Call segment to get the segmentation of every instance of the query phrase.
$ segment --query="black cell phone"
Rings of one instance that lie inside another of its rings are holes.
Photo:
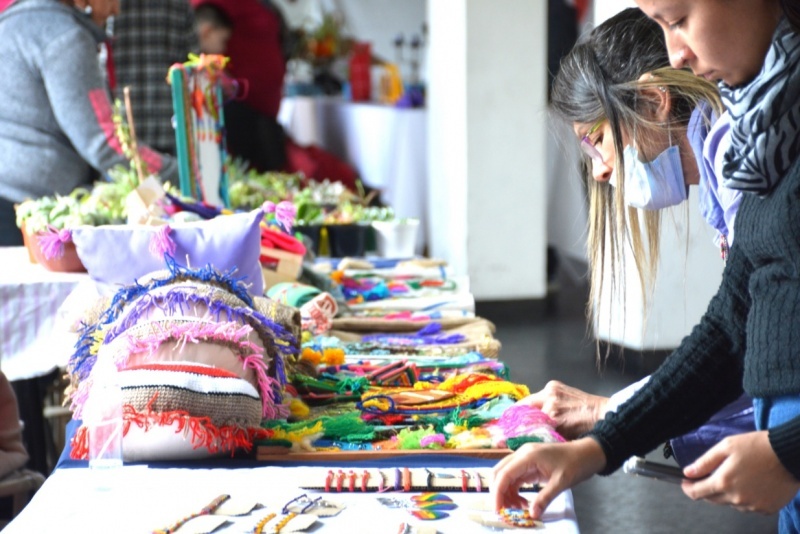
[[[623,466],[623,472],[629,474],[642,476],[677,484],[679,484],[684,480],[688,480],[683,474],[682,469],[676,466],[653,462],[640,457],[632,457],[627,460]]]

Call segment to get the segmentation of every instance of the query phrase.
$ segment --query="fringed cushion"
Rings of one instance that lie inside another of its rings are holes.
[[[139,412],[149,409],[156,412],[166,412],[182,410],[195,417],[208,417],[215,426],[225,426],[258,427],[261,421],[261,401],[259,393],[251,384],[234,374],[215,367],[178,362],[135,366],[119,372],[124,404]]]
[[[221,271],[235,271],[248,287],[251,295],[263,295],[264,290],[263,277],[259,260],[261,239],[260,224],[263,219],[263,211],[255,210],[249,213],[220,216],[207,221],[169,224],[169,233],[164,233],[164,227],[137,225],[82,226],[73,229],[72,236],[80,259],[93,279],[112,284],[130,284],[146,274],[163,268],[165,251],[186,267],[210,265]]]
[[[261,414],[261,402],[258,392],[250,384],[231,373],[209,366],[187,363],[157,363],[120,371],[118,375],[123,394],[123,457],[125,462],[144,461],[197,459],[217,455],[232,454],[238,449],[251,450],[253,439],[265,432],[260,428]],[[83,425],[76,434],[72,444],[72,458],[85,459],[87,455],[87,428]]]
[[[286,382],[285,361],[296,354],[297,341],[294,335],[276,320],[277,316],[290,317],[292,313],[250,296],[236,280],[209,267],[191,270],[167,260],[168,270],[142,277],[138,283],[121,289],[95,323],[86,325],[68,367],[72,382],[68,395],[76,418],[80,418],[85,404],[91,398],[97,359],[113,361],[118,370],[123,389],[125,426],[124,453],[127,461],[190,458],[212,454],[226,454],[240,448],[249,449],[263,419],[285,419],[289,411],[282,395]],[[85,433],[85,429],[74,439],[73,458],[85,456]]]

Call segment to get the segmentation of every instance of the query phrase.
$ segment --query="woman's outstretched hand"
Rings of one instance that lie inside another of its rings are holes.
[[[572,442],[551,444],[537,443],[528,443],[499,462],[494,468],[491,489],[496,509],[507,508],[529,508],[534,518],[540,519],[544,511],[553,499],[563,491],[587,479],[604,468],[606,459],[600,446],[593,438],[583,438]],[[526,483],[541,484],[542,488],[531,503],[520,495],[520,487]]]
[[[595,423],[604,417],[606,409],[608,398],[590,394],[578,389],[566,385],[558,381],[552,380],[547,383],[543,389],[518,401],[517,404],[523,404],[538,408],[557,423],[556,430],[567,439],[574,439],[592,429]]]

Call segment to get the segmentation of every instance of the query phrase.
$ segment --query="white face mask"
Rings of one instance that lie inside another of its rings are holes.
[[[677,205],[687,199],[687,191],[678,146],[669,147],[650,162],[641,162],[638,156],[638,151],[634,146],[629,145],[624,148],[623,157],[625,172],[625,186],[624,191],[625,203],[631,207],[649,210],[656,210]],[[616,172],[608,183],[615,185]]]

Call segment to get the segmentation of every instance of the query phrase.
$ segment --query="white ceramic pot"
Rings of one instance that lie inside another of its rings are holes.
[[[380,256],[387,258],[409,258],[415,256],[415,251],[419,226],[419,219],[400,219],[389,221],[374,221],[372,225],[375,231],[377,249]]]

